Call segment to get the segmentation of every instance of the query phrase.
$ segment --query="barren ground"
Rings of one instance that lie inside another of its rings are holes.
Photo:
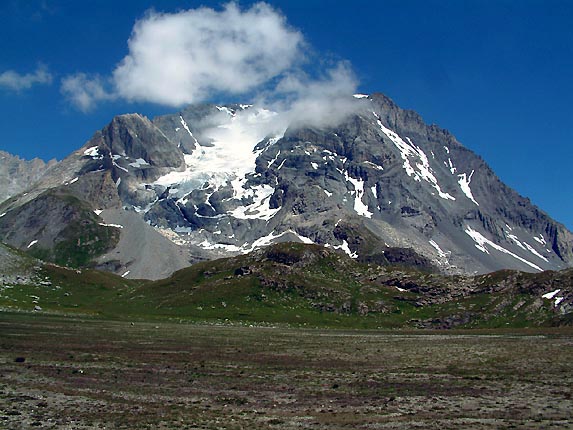
[[[573,385],[573,331],[455,332],[369,332],[252,327],[224,327],[171,323],[135,323],[22,314],[0,313],[0,429],[401,429],[573,429],[573,405],[571,389]]]

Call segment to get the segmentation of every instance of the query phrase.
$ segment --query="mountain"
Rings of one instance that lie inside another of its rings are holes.
[[[352,111],[343,121],[313,121],[285,122],[283,114],[250,105],[193,105],[175,114],[149,119],[138,114],[120,115],[95,135],[81,148],[50,169],[25,192],[0,205],[0,239],[33,255],[66,265],[99,267],[127,277],[160,279],[193,262],[246,253],[271,243],[291,241],[313,243],[342,251],[363,262],[415,265],[451,274],[492,272],[503,268],[534,272],[573,266],[573,234],[526,199],[504,184],[481,158],[460,144],[450,133],[434,125],[427,125],[415,112],[403,110],[382,94],[351,97]]]
[[[21,159],[21,158],[0,150],[0,201],[3,201],[26,190],[32,184],[39,180],[46,171],[51,167],[56,164],[56,160],[52,160],[47,163],[37,158],[29,161]]]

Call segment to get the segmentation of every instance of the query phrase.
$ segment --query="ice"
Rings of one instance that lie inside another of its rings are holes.
[[[27,247],[28,249],[35,245],[37,242],[38,244],[38,240],[35,240],[31,241]]]
[[[394,144],[399,150],[402,158],[404,162],[403,166],[408,176],[413,177],[414,180],[419,181],[425,180],[435,188],[441,198],[448,200],[457,200],[448,193],[443,192],[429,164],[428,158],[421,148],[417,146],[406,136],[407,143],[394,131],[384,126],[377,113],[372,112],[377,119],[377,123],[383,132]],[[411,161],[413,162],[418,171],[412,166]]]
[[[551,299],[557,294],[561,291],[561,289],[557,289],[553,291],[542,295],[542,298]]]
[[[172,172],[159,178],[153,184],[167,187],[176,184],[179,189],[177,197],[181,198],[189,194],[192,190],[201,188],[207,181],[215,190],[230,182],[236,191],[239,184],[235,181],[243,181],[246,175],[255,171],[255,161],[262,150],[255,150],[256,145],[264,139],[269,136],[269,132],[273,132],[270,144],[279,140],[284,134],[286,127],[276,130],[275,123],[277,113],[267,110],[254,108],[238,112],[235,116],[224,116],[220,125],[204,130],[205,137],[211,140],[212,146],[202,146],[198,145],[191,155],[185,155],[186,169],[182,172]],[[239,192],[239,199],[241,193],[245,190]]]
[[[281,209],[279,208],[271,209],[269,205],[270,198],[275,191],[273,187],[265,184],[253,187],[244,193],[243,197],[251,197],[255,200],[252,204],[245,206],[240,206],[232,211],[227,213],[237,219],[258,219],[269,220]]]
[[[354,94],[353,97],[359,99],[368,98],[369,96],[370,95],[362,94]]]
[[[472,192],[469,185],[470,185],[471,180],[474,173],[473,169],[468,178],[466,173],[459,174],[458,177],[458,182],[462,191],[466,196],[469,199],[478,206],[479,206],[478,202],[474,199]]]
[[[352,183],[354,187],[355,191],[353,192],[354,196],[354,209],[357,214],[368,218],[372,217],[373,213],[368,210],[368,206],[362,202],[362,198],[364,195],[364,181],[361,179],[356,179],[349,176],[347,172],[345,172],[346,180]]]
[[[542,271],[540,267],[517,255],[486,238],[480,233],[468,226],[466,226],[465,233],[467,234],[474,240],[476,248],[485,253],[489,254],[489,250],[484,246],[487,245],[501,252],[509,255],[537,270]]]
[[[135,168],[139,168],[143,166],[149,166],[149,163],[145,160],[141,158],[137,158],[135,162],[131,163],[129,163],[130,166]]]

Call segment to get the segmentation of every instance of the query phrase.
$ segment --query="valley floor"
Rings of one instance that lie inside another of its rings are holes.
[[[472,332],[368,332],[251,327],[229,327],[167,323],[135,323],[2,312],[0,316],[0,429],[375,429],[506,429],[573,428],[573,367],[573,330]]]

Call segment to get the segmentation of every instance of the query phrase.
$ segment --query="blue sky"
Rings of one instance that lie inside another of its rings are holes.
[[[285,38],[298,34],[304,46],[304,54],[306,71],[312,74],[341,63],[355,75],[360,93],[383,92],[404,108],[416,110],[426,120],[449,130],[466,146],[484,158],[502,180],[573,230],[573,195],[569,189],[573,154],[573,1],[557,0],[463,0],[415,0],[337,2],[287,0],[266,2],[282,14],[288,24]],[[149,10],[173,13],[205,6],[221,11],[222,2],[123,0],[124,1],[6,0],[0,3],[0,115],[2,119],[2,138],[0,148],[23,157],[62,158],[85,143],[95,131],[107,124],[114,115],[127,112],[140,112],[149,116],[176,111],[177,107],[124,97],[106,98],[105,94],[84,112],[62,94],[62,84],[67,78],[84,74],[87,80],[101,79],[104,85],[129,52],[128,42],[136,21],[149,16]],[[232,94],[218,93],[202,97],[219,102],[246,101],[258,88],[248,87]],[[243,11],[254,2],[239,2]]]

